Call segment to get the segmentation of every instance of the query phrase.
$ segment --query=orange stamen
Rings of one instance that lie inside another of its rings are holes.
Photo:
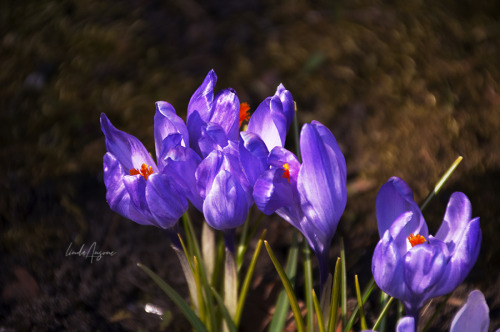
[[[283,166],[284,173],[283,174],[282,178],[287,178],[289,183],[290,183],[290,177],[289,164],[287,163],[286,162]]]
[[[412,232],[408,238],[409,241],[412,247],[413,247],[420,244],[424,243],[426,240],[424,236],[417,234],[414,235]]]
[[[250,112],[249,114],[250,107],[248,103],[244,102],[240,104],[239,117],[239,126],[240,128],[242,124],[245,120],[246,121],[248,122],[250,118]]]
[[[129,174],[132,175],[141,175],[147,180],[149,176],[149,175],[153,174],[153,169],[151,166],[147,166],[149,165],[143,163],[140,170],[134,168],[129,170]]]

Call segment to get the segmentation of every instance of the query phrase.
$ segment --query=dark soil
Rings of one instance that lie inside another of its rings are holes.
[[[168,100],[183,117],[190,97],[212,67],[219,76],[218,88],[231,86],[253,109],[282,82],[292,93],[299,109],[300,123],[317,119],[332,129],[346,156],[349,188],[348,205],[331,248],[331,258],[338,256],[340,235],[345,238],[349,279],[358,272],[362,286],[370,279],[371,254],[378,239],[375,217],[375,198],[379,187],[392,175],[403,177],[414,190],[417,201],[421,201],[458,154],[465,160],[424,213],[432,232],[439,227],[450,193],[463,190],[472,202],[474,216],[481,216],[483,239],[480,257],[465,283],[455,291],[433,326],[433,331],[447,331],[451,318],[474,288],[482,290],[490,307],[491,331],[500,327],[500,245],[496,233],[500,212],[500,60],[500,3],[489,1],[314,1],[148,1],[132,0],[118,1],[5,1],[0,4],[0,139],[1,143],[0,210],[0,330],[5,331],[126,331],[191,330],[179,310],[136,265],[138,261],[153,269],[187,298],[187,290],[175,255],[164,233],[155,228],[140,226],[113,213],[106,204],[102,172],[104,141],[99,125],[99,114],[104,111],[117,127],[137,136],[152,150],[154,101]],[[244,331],[266,330],[280,284],[270,261],[263,252],[241,326]],[[268,228],[268,240],[283,260],[291,237],[291,227],[276,217],[266,217],[260,228]],[[96,262],[66,252],[94,244],[98,250],[116,252]],[[143,309],[149,303],[173,314],[171,321],[163,321]],[[366,308],[370,325],[378,312],[371,302]],[[424,311],[423,323],[429,318],[439,300]],[[353,283],[349,282],[349,294],[354,300]],[[299,277],[298,290],[304,287]]]

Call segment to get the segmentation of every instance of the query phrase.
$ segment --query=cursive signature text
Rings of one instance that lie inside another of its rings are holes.
[[[102,251],[96,250],[96,242],[93,242],[87,249],[85,242],[77,252],[73,248],[73,243],[71,242],[68,247],[66,251],[66,256],[74,256],[74,255],[90,259],[90,263],[93,263],[93,261],[100,261],[102,257],[107,256],[113,256],[117,253],[114,251]]]

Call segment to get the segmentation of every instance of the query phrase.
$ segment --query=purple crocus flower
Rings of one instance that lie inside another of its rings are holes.
[[[253,195],[256,205],[263,213],[268,214],[276,213],[299,230],[305,237],[318,258],[320,269],[320,276],[321,284],[325,283],[328,273],[328,251],[339,221],[346,204],[346,166],[344,157],[333,135],[330,130],[315,120],[310,124],[305,124],[302,128],[300,136],[300,146],[302,154],[302,165],[294,154],[280,146],[274,147],[266,160],[271,169],[263,172],[255,182]]]
[[[402,301],[405,307],[407,315],[414,318],[416,325],[418,321],[418,314],[420,309],[428,299],[450,293],[463,281],[472,268],[478,256],[481,242],[481,232],[478,218],[471,219],[471,205],[466,195],[458,192],[451,195],[442,224],[435,236],[429,235],[425,221],[414,201],[412,191],[403,180],[393,177],[380,189],[377,199],[377,220],[382,237],[375,249],[372,261],[372,272],[377,285],[386,293]]]
[[[104,113],[100,117],[101,127],[104,134],[107,152],[104,157],[104,181],[107,189],[106,198],[112,210],[131,220],[143,225],[152,225],[169,230],[175,226],[178,220],[187,209],[188,203],[187,196],[196,204],[200,200],[192,192],[184,190],[185,187],[194,186],[195,181],[194,172],[201,159],[188,147],[189,139],[183,120],[177,116],[172,106],[165,102],[157,102],[154,129],[158,166],[141,142],[135,137],[115,128]],[[182,169],[182,173],[177,172],[176,168]]]
[[[238,139],[239,121],[240,103],[235,91],[231,88],[227,88],[220,91],[214,95],[214,88],[218,77],[212,69],[207,75],[203,82],[194,93],[190,100],[187,111],[187,125],[191,146],[200,156],[205,157],[217,146],[226,147],[228,139],[236,141]]]
[[[229,141],[228,145],[221,149],[215,149],[200,163],[196,171],[197,188],[203,201],[202,211],[209,226],[223,232],[225,237],[227,247],[234,252],[234,245],[233,240],[235,228],[243,224],[247,218],[249,209],[253,202],[251,195],[251,188],[240,166],[236,142]]]

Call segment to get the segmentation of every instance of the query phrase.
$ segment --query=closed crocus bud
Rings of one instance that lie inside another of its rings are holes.
[[[386,228],[374,251],[372,262],[372,272],[377,285],[386,293],[402,301],[405,307],[407,315],[413,317],[417,326],[419,310],[429,299],[450,293],[463,281],[472,268],[478,256],[481,242],[481,231],[479,225],[479,218],[471,219],[471,206],[467,196],[462,193],[458,192],[451,195],[442,224],[435,236],[428,234],[427,227],[420,211],[416,209],[411,191],[403,180],[396,178],[391,178],[381,189],[377,198],[377,221],[380,229]],[[398,212],[402,212],[395,220],[391,220]]]

